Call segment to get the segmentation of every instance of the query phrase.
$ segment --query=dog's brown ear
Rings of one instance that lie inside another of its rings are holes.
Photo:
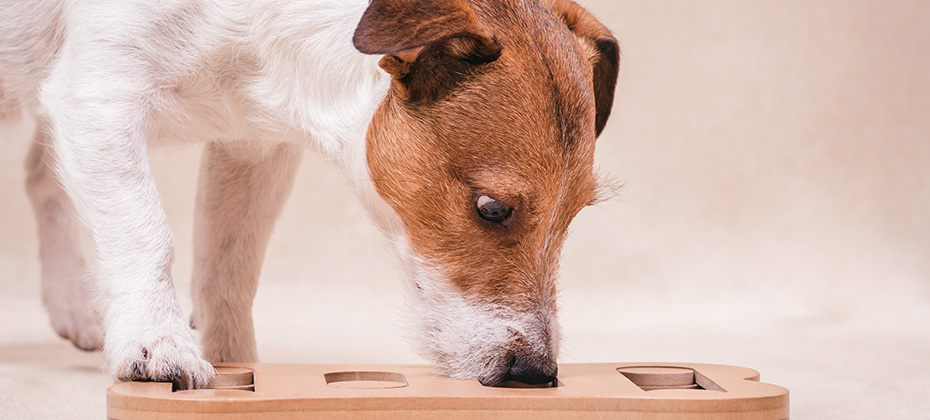
[[[618,42],[609,29],[597,20],[592,14],[572,0],[547,0],[552,10],[561,17],[571,31],[580,37],[592,42],[597,50],[598,54],[593,70],[594,91],[596,102],[596,118],[595,123],[596,135],[600,135],[606,124],[612,108],[619,71],[620,52]]]
[[[477,39],[486,38],[484,32],[478,27],[473,9],[462,0],[371,0],[356,29],[353,39],[354,46],[361,52],[367,54],[391,54],[421,47],[443,39],[457,37],[471,37]]]
[[[500,46],[479,27],[473,9],[463,0],[371,0],[356,29],[353,39],[354,46],[361,52],[367,54],[385,54],[379,65],[393,77],[395,90],[404,100],[415,101],[434,100],[450,89],[459,80],[461,75],[468,74],[477,65],[496,60],[500,54]]]

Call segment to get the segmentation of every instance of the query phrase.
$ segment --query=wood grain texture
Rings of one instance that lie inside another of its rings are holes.
[[[700,419],[731,420],[737,419],[780,420],[789,418],[788,390],[779,386],[758,382],[759,373],[749,368],[703,364],[566,364],[560,365],[559,387],[514,389],[482,387],[477,381],[452,379],[439,375],[430,366],[408,365],[323,365],[227,364],[218,366],[220,375],[238,375],[234,385],[242,388],[243,369],[251,370],[255,391],[236,389],[209,389],[173,392],[171,383],[127,382],[115,384],[107,391],[107,416],[113,420],[298,419],[440,419],[444,420],[475,419],[503,420],[516,419],[654,419],[669,420]],[[619,369],[635,371],[651,390],[646,390],[621,373]],[[682,389],[682,373],[693,372],[691,382],[704,382],[696,389]],[[354,377],[349,372],[361,372],[355,377],[362,382],[358,387],[346,386]],[[658,389],[664,382],[674,389]],[[650,377],[650,370],[664,376]]]

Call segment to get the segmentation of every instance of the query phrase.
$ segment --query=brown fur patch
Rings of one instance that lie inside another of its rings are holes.
[[[580,209],[594,201],[597,184],[593,171],[595,137],[611,106],[601,98],[613,95],[613,85],[599,94],[597,77],[606,78],[590,60],[590,51],[565,23],[568,19],[536,3],[472,1],[475,24],[463,23],[462,27],[481,28],[482,35],[458,36],[470,41],[450,43],[446,37],[427,45],[414,61],[388,54],[381,64],[395,77],[393,90],[378,110],[368,132],[368,166],[379,192],[402,219],[412,247],[462,290],[467,299],[529,311],[555,311],[555,281],[560,251],[570,222]],[[514,208],[509,220],[500,224],[483,220],[475,210],[475,197],[485,194]],[[462,59],[481,47],[486,34],[500,44],[500,56],[485,62]],[[421,80],[433,78],[431,82],[416,88],[420,93],[411,95],[411,88]],[[587,20],[575,16],[583,29]],[[455,16],[467,16],[468,12],[456,12]]]
[[[544,4],[548,5],[556,14],[560,16],[571,31],[581,38],[594,45],[597,50],[597,56],[593,66],[593,83],[597,106],[596,129],[596,135],[600,135],[604,128],[612,108],[619,69],[620,49],[616,39],[607,28],[582,7],[570,0],[541,0]]]

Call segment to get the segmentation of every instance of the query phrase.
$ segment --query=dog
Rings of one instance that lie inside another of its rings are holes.
[[[581,209],[598,201],[602,184],[593,167],[595,144],[610,114],[618,75],[619,47],[609,29],[572,0],[121,0],[38,0],[0,2],[0,118],[34,117],[38,125],[27,161],[27,189],[38,220],[44,301],[56,332],[84,350],[103,350],[109,371],[120,379],[170,381],[179,389],[203,388],[215,373],[211,362],[258,361],[251,310],[265,249],[305,149],[316,149],[340,167],[397,254],[411,285],[417,349],[450,377],[473,378],[490,387],[511,380],[538,385],[555,379],[560,334],[556,296],[559,255],[570,222]],[[150,171],[147,148],[154,144],[205,141],[196,206],[192,325],[203,333],[198,347],[178,303],[172,281],[173,237]]]

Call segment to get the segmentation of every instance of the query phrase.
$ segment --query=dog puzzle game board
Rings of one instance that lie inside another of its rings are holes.
[[[333,365],[227,364],[217,365],[217,376],[208,389],[173,391],[171,383],[151,382],[118,382],[107,390],[107,417],[114,420],[273,419],[439,419],[443,420],[592,419],[731,420],[735,419],[782,420],[789,418],[788,390],[780,386],[759,382],[759,373],[752,369],[725,365],[674,363],[617,363],[613,364],[560,364],[558,380],[544,387],[486,387],[473,380],[452,379],[438,374],[432,367],[419,365]]]

